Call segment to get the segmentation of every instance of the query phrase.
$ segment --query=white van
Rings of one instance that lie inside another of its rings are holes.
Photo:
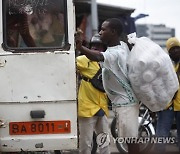
[[[3,152],[28,151],[35,151],[73,149],[77,149],[78,143],[77,127],[76,74],[74,44],[74,40],[75,24],[73,0],[0,0],[0,81],[0,151]]]

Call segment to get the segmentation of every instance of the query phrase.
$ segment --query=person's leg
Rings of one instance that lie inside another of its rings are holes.
[[[93,116],[95,117],[87,118],[79,117],[79,125],[80,137],[80,141],[79,154],[91,154],[92,146],[93,137],[93,133],[97,119],[97,117]]]
[[[167,109],[169,110],[165,110],[158,112],[158,117],[156,131],[156,136],[159,137],[168,137],[170,132],[171,127],[174,119],[174,112],[175,111],[171,110]],[[161,143],[157,144],[156,143],[154,150],[157,153],[161,153],[159,154],[165,153],[165,149],[166,145]]]
[[[106,116],[107,115],[103,115],[105,116],[99,117],[98,118],[95,129],[96,130],[97,138],[98,138],[97,141],[99,141],[100,144],[98,144],[100,152],[100,154],[110,154],[110,148],[109,146],[110,142],[109,127],[108,120]]]
[[[136,105],[125,107],[119,107],[116,109],[118,118],[117,122],[118,126],[118,136],[121,137],[130,137],[130,138],[134,137],[138,138],[138,124],[139,108],[139,104],[136,104]],[[139,152],[139,145],[135,143],[132,143],[128,144],[128,153],[131,154],[138,154]]]
[[[177,133],[178,141],[179,153],[180,151],[180,111],[177,111],[176,114],[176,119]]]

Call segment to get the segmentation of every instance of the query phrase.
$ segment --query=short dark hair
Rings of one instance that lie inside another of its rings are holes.
[[[119,37],[122,33],[123,31],[123,25],[121,20],[117,18],[110,18],[104,21],[109,22],[108,26],[112,29],[114,29],[117,33]]]

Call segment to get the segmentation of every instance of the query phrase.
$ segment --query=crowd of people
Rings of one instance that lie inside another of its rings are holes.
[[[117,123],[118,133],[118,137],[138,137],[138,126],[139,106],[139,102],[131,87],[128,75],[128,70],[127,61],[129,54],[131,51],[131,47],[125,39],[122,21],[116,18],[111,18],[106,20],[102,23],[100,33],[93,36],[89,47],[83,45],[83,39],[81,36],[81,32],[77,32],[75,36],[76,46],[76,51],[84,55],[77,56],[77,68],[81,77],[78,95],[78,110],[80,133],[80,153],[85,154],[91,154],[93,138],[93,131],[95,131],[97,135],[97,142],[98,140],[98,135],[105,135],[103,142],[99,147],[100,154],[110,154],[109,146],[110,142],[109,137],[109,128],[107,120],[108,112],[108,98],[110,100],[118,118]],[[156,137],[168,137],[174,118],[176,119],[178,142],[179,152],[180,150],[180,89],[174,95],[172,100],[164,110],[158,112],[158,117],[156,131]],[[176,38],[171,38],[167,40],[166,45],[168,53],[174,65],[175,70],[179,79],[180,71],[179,63],[180,57],[180,41]],[[91,80],[100,69],[102,69],[102,81],[105,92],[100,91],[91,84]],[[138,154],[140,151],[139,144],[135,143],[128,143],[128,154]],[[165,153],[165,144],[157,144],[154,149],[154,153]]]

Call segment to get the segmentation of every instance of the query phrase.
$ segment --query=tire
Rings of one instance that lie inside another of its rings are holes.
[[[116,117],[114,117],[111,124],[111,133],[113,137],[113,138],[117,138],[118,136],[118,134],[116,124]]]
[[[142,137],[150,137],[151,139],[152,135],[152,134],[151,130],[148,125],[142,125],[139,130],[139,136]],[[128,154],[128,147],[126,143],[118,143],[118,140],[116,140],[116,146],[118,150],[121,154]],[[111,133],[113,137],[113,138],[117,138],[118,136],[118,134],[116,124],[116,119],[115,116],[111,124]],[[153,144],[150,143],[150,141],[145,144],[140,144],[140,153],[145,153],[151,149],[153,145]]]
[[[143,130],[141,132],[139,129],[140,137],[144,137],[152,138],[153,134],[149,126],[147,125],[143,125],[139,128]],[[140,145],[140,152],[145,153],[149,151],[150,151],[153,146],[154,145],[150,142],[152,141],[148,141],[146,144]],[[144,135],[145,133],[145,136]]]

